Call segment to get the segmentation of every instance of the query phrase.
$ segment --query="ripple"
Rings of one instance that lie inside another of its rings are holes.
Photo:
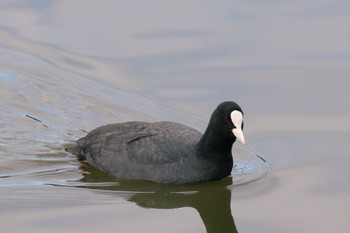
[[[235,145],[233,148],[234,165],[231,174],[233,178],[233,185],[235,186],[247,184],[262,179],[267,176],[268,176],[271,171],[271,166],[262,156],[252,149],[246,146],[241,146]]]

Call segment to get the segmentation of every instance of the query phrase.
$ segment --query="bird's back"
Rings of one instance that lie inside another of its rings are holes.
[[[85,137],[78,140],[77,151],[81,156],[85,156],[92,165],[101,170],[124,179],[142,179],[149,180],[161,183],[186,183],[192,180],[201,181],[203,166],[206,166],[206,162],[200,161],[196,146],[202,134],[196,130],[178,123],[170,122],[157,122],[153,123],[143,122],[126,122],[128,123],[112,124],[100,127],[92,131]]]

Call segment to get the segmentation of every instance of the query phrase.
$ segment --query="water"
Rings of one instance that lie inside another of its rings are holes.
[[[96,2],[72,1],[0,1],[0,7],[0,227],[1,232],[97,232],[185,232],[264,232],[349,232],[348,213],[350,200],[349,171],[349,113],[350,33],[348,29],[350,4],[345,1],[290,2],[194,1],[165,2],[161,1]],[[103,124],[133,120],[167,120],[180,122],[203,131],[213,109],[223,100],[236,100],[244,109],[247,146],[236,145],[233,150],[236,163],[231,178],[199,185],[168,186],[138,181],[120,181],[79,163],[74,156],[64,151],[64,147],[94,128]]]

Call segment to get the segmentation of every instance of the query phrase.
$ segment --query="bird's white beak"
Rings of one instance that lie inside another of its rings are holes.
[[[232,122],[236,127],[232,131],[236,138],[243,144],[245,144],[245,138],[242,130],[243,114],[239,111],[235,110],[233,111],[232,111],[230,115]]]

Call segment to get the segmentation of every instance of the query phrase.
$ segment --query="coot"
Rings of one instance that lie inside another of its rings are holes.
[[[84,137],[79,139],[75,148],[66,149],[82,158],[87,159],[90,164],[101,171],[111,174],[121,179],[128,179],[147,180],[159,183],[174,184],[203,182],[221,179],[230,175],[233,164],[233,160],[231,150],[236,138],[244,145],[245,141],[243,133],[243,112],[240,106],[232,101],[227,101],[220,104],[213,112],[204,134],[190,127],[178,123],[162,121],[153,123],[145,122],[131,122],[111,124],[99,127],[91,131]]]

